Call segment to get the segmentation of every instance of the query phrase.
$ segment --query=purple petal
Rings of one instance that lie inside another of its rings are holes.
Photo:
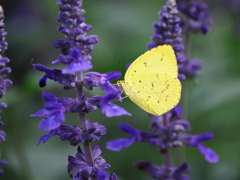
[[[107,142],[107,149],[114,151],[120,151],[120,150],[128,148],[135,140],[135,138],[133,137],[129,137],[127,138],[115,139],[115,140]]]
[[[92,152],[93,158],[95,159],[100,156],[100,155],[102,152],[98,145],[96,143]]]
[[[68,156],[68,169],[72,170],[70,171],[75,170],[77,170],[85,168],[89,167],[87,166],[89,165],[85,162],[81,161],[78,159],[72,156]]]
[[[102,113],[106,115],[108,117],[112,117],[116,116],[127,115],[131,116],[131,114],[129,113],[124,109],[114,104],[110,103],[105,105],[102,107]]]
[[[117,174],[111,173],[110,177],[109,175],[109,180],[118,180],[118,179],[116,175]]]
[[[49,117],[52,113],[53,115],[53,111],[48,111],[44,109],[40,109],[42,110],[39,110],[35,113],[29,116],[33,117],[37,116],[38,117]]]
[[[47,92],[43,92],[42,94],[42,98],[46,101],[53,102],[57,102],[58,98],[52,94]]]
[[[76,155],[77,158],[82,161],[86,161],[84,152],[82,150],[80,146],[78,146],[78,149]]]
[[[44,106],[45,109],[50,111],[53,110],[62,110],[60,109],[64,106],[63,105],[57,102],[52,102],[54,103],[50,102],[48,104],[47,102]]]
[[[139,131],[135,129],[131,126],[127,124],[120,124],[119,127],[122,131],[133,136],[135,138],[139,140],[140,139],[141,139],[140,131]]]
[[[48,139],[55,135],[55,131],[51,131],[50,133],[45,134],[41,136],[37,145],[37,146],[41,143],[45,143]]]
[[[107,169],[111,166],[107,163],[106,163],[105,159],[102,159],[104,158],[100,156],[96,159],[95,160],[95,166],[97,166],[99,168],[103,170],[103,169]]]
[[[210,163],[217,163],[219,160],[219,156],[211,149],[206,147],[201,144],[197,144],[199,145],[197,146],[200,151],[204,157],[206,161],[208,161]]]
[[[7,140],[6,139],[6,135],[5,131],[1,130],[0,131],[0,142]]]
[[[98,171],[97,175],[96,173],[97,180],[108,180],[108,172],[106,171]]]
[[[5,164],[9,164],[9,162],[5,160],[1,159],[0,161],[0,165]]]
[[[175,178],[180,177],[178,176],[182,176],[182,174],[186,173],[190,173],[190,170],[187,163],[184,163],[178,166],[179,167],[174,168],[173,175]]]
[[[172,116],[176,115],[178,118],[181,118],[182,113],[182,109],[180,105],[178,105],[174,107],[172,111],[173,115],[172,113]]]
[[[91,69],[92,67],[91,63],[90,62],[90,56],[89,56],[84,53],[79,49],[78,48],[75,48],[71,49],[70,53],[70,57],[73,59],[71,63],[68,64],[68,67],[63,70],[62,71],[63,74],[68,74],[77,72],[81,71],[85,71]]]
[[[47,80],[48,76],[46,75],[44,75],[39,81],[39,85],[41,88],[46,86],[47,82]]]
[[[119,90],[112,84],[108,81],[107,81],[105,85],[101,86],[101,89],[105,92],[103,93],[109,94],[113,94],[111,93],[116,94],[120,93],[119,92]],[[117,95],[116,96],[116,98],[114,98],[111,100],[116,99],[117,98]]]
[[[200,142],[209,140],[213,138],[214,134],[212,133],[202,133],[204,134],[196,135],[192,136],[190,143],[190,146],[197,146]]]
[[[69,64],[67,68],[63,69],[62,72],[64,74],[76,73],[77,72],[90,70],[93,66],[90,63],[83,60],[79,60],[81,61],[73,61]]]
[[[121,76],[121,73],[118,71],[111,71],[113,72],[106,73],[105,76],[108,81],[114,80],[118,80]]]
[[[53,130],[54,129],[58,128],[61,124],[62,123],[65,121],[65,117],[64,113],[60,111],[61,112],[56,113],[53,115],[47,118],[41,120],[41,121],[39,125],[39,129],[41,129],[45,131]]]

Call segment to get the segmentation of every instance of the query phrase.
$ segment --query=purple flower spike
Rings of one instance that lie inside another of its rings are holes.
[[[48,102],[44,104],[44,108],[30,116],[44,117],[39,124],[39,129],[50,132],[41,136],[38,145],[47,141],[53,136],[59,136],[61,141],[69,141],[73,147],[82,143],[83,151],[79,146],[78,151],[75,157],[69,155],[68,172],[75,171],[70,176],[72,179],[83,180],[97,179],[102,180],[106,179],[113,180],[117,180],[116,175],[112,173],[109,177],[105,170],[111,166],[100,156],[101,151],[97,145],[91,150],[91,142],[99,141],[102,136],[106,134],[106,128],[96,122],[92,122],[86,119],[86,114],[101,108],[103,113],[108,117],[124,115],[130,115],[127,111],[111,102],[114,100],[121,99],[121,93],[110,81],[119,79],[122,74],[116,71],[103,74],[96,72],[82,72],[90,70],[93,66],[91,62],[92,58],[89,53],[94,49],[93,45],[99,41],[97,35],[87,35],[87,32],[92,29],[92,26],[85,23],[85,18],[81,16],[86,12],[82,7],[82,0],[56,0],[60,10],[56,19],[61,23],[57,30],[64,34],[65,40],[55,40],[53,46],[59,49],[61,53],[52,63],[61,63],[66,66],[64,70],[56,69],[51,69],[40,64],[33,64],[34,68],[45,73],[39,82],[40,87],[46,87],[48,79],[55,81],[64,86],[64,90],[75,88],[78,96],[74,99],[66,97],[59,98],[49,93],[43,93],[43,99]],[[66,121],[65,116],[66,113],[75,113],[79,115],[77,121],[80,125],[62,125]],[[91,90],[98,85],[105,94],[104,96],[97,96],[90,97],[85,94],[84,89]],[[0,66],[7,62],[7,59],[3,59]],[[0,73],[1,76],[1,68]]]
[[[191,30],[192,32],[205,34],[209,32],[211,28],[210,27],[211,22],[212,24],[212,19],[209,12],[208,11],[208,6],[204,3],[203,2],[191,1],[190,3],[185,1],[179,0],[177,0],[178,7],[179,11],[189,18],[189,22],[188,30]]]
[[[176,5],[173,1],[167,1],[167,5],[163,6],[162,10],[160,11],[159,12],[159,17],[160,21],[153,24],[155,34],[151,37],[152,42],[148,44],[148,49],[151,49],[160,45],[162,45],[167,44],[172,45],[177,57],[178,63],[187,61],[185,56],[182,52],[184,49],[184,45],[180,44],[182,41],[181,37],[182,33],[181,23],[181,19],[179,16],[178,11]]]
[[[12,85],[12,81],[8,79],[5,79],[8,74],[11,73],[11,68],[5,66],[10,62],[9,58],[5,57],[3,57],[3,53],[8,49],[8,44],[6,40],[5,39],[5,35],[6,37],[7,33],[4,28],[5,28],[4,17],[5,19],[4,12],[2,6],[0,6],[0,98],[2,98],[6,92],[8,87]],[[0,130],[0,142],[2,142],[6,140],[6,134],[4,130]],[[3,169],[1,168],[3,164],[8,164],[8,161],[4,160],[0,160],[0,175],[1,177],[4,173]],[[1,111],[6,108],[7,108],[7,104],[3,102],[0,102],[0,111]],[[3,126],[4,124],[1,120],[0,122],[0,126]],[[1,152],[4,152],[2,151],[4,150],[0,149]]]
[[[92,35],[86,36],[87,32],[92,29],[92,26],[85,23],[85,18],[81,17],[85,13],[85,9],[81,9],[82,5],[82,1],[78,0],[76,1],[62,0],[58,0],[57,3],[59,6],[60,11],[59,15],[57,19],[61,24],[58,29],[61,32],[65,34],[66,38],[66,40],[56,40],[53,44],[54,48],[59,48],[62,54],[58,57],[58,62],[63,62],[61,57],[64,56],[68,56],[69,53],[71,48],[75,46],[76,47],[82,51],[82,52],[89,53],[93,50],[93,44],[97,43],[98,41],[98,37],[94,35]],[[69,67],[69,71],[74,69],[73,65]],[[87,67],[86,63],[83,67],[87,68]]]

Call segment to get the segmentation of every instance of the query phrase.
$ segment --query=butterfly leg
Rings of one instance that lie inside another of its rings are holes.
[[[120,98],[116,101],[118,102],[122,102],[122,100],[130,96],[125,96]],[[121,92],[121,96],[123,94],[124,90],[122,90]]]

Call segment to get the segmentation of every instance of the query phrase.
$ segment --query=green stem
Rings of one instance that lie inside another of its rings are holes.
[[[172,161],[171,150],[169,147],[164,155],[164,162],[165,166],[170,167],[172,167]],[[168,127],[170,122],[169,121],[168,113],[164,113],[166,114],[163,114],[163,123],[165,127]]]
[[[182,92],[181,96],[180,105],[182,109],[182,119],[183,119],[187,120],[188,112],[188,85],[186,81],[187,80],[183,81],[182,82]],[[190,35],[188,31],[188,27],[187,28],[186,26],[185,33],[183,36],[185,49],[184,48],[184,53],[187,59],[189,59],[190,53],[190,42],[189,37]],[[182,164],[185,160],[185,148],[186,147],[182,146],[178,148],[177,149],[177,164]],[[184,20],[186,21],[186,25],[188,26],[189,23],[189,19],[187,18]],[[190,1],[191,0],[188,0],[188,4]]]
[[[91,145],[90,147],[90,142],[89,140],[85,140],[83,144],[83,148],[86,159],[88,165],[93,167],[94,165],[94,160],[92,154]],[[77,88],[77,98],[79,104],[82,98],[84,94],[83,93],[82,75],[82,72],[78,72],[80,73],[76,73],[77,77],[76,90]],[[81,128],[83,132],[83,133],[87,132],[88,128],[87,130],[86,117],[86,113],[84,112],[80,112],[79,115],[79,119]]]

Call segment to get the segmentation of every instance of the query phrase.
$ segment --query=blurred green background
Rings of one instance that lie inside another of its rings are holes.
[[[5,12],[6,20],[7,40],[10,46],[5,55],[11,59],[9,66],[13,69],[10,77],[14,83],[8,90],[2,101],[8,103],[9,108],[1,112],[2,120],[6,123],[3,127],[7,134],[7,141],[0,144],[4,158],[11,164],[3,166],[5,173],[0,179],[9,180],[13,179],[20,180],[64,180],[69,179],[66,168],[68,155],[75,155],[77,148],[70,146],[68,142],[62,142],[55,136],[45,143],[36,148],[39,137],[45,133],[37,128],[41,118],[30,118],[29,115],[42,108],[44,103],[40,96],[43,91],[51,92],[58,96],[66,96],[75,97],[75,90],[63,91],[62,86],[48,80],[48,86],[42,89],[38,85],[38,80],[43,74],[34,70],[31,65],[31,60],[35,63],[40,63],[55,68],[60,68],[60,65],[51,65],[51,62],[57,58],[60,52],[52,47],[52,42],[57,39],[64,39],[63,35],[55,29],[60,25],[54,20],[58,12],[58,8],[54,0],[40,0],[36,1],[28,0],[15,1],[11,0],[0,0]],[[186,148],[186,159],[191,169],[190,179],[195,180],[240,180],[240,145],[239,141],[240,115],[240,32],[237,28],[240,21],[239,11],[232,11],[228,6],[228,0],[213,0],[209,5],[214,21],[211,32],[207,35],[191,35],[191,57],[202,60],[204,64],[201,74],[197,79],[188,83],[189,94],[188,105],[188,118],[192,127],[191,134],[199,134],[205,132],[211,132],[215,134],[214,139],[204,144],[216,151],[220,157],[220,161],[216,164],[208,164],[196,148]],[[91,54],[93,58],[94,71],[103,73],[115,70],[125,71],[124,65],[132,61],[146,50],[146,46],[150,41],[149,37],[153,34],[152,22],[158,21],[158,12],[166,1],[160,0],[120,0],[89,0],[83,2],[83,8],[88,12],[84,15],[87,24],[93,25],[93,29],[88,33],[98,35],[100,42],[95,45],[95,49]],[[128,123],[142,130],[147,130],[150,120],[147,114],[126,98],[120,106],[132,113],[132,117],[125,116],[112,118],[107,118],[97,110],[86,117],[93,121],[99,122],[108,128],[107,133],[99,142],[100,147],[103,151],[102,155],[111,166],[108,172],[115,172],[121,180],[145,180],[150,179],[144,172],[140,172],[132,166],[133,162],[140,160],[148,160],[160,165],[163,157],[158,153],[156,148],[147,144],[135,144],[129,148],[120,152],[113,152],[105,149],[105,142],[112,139],[125,136],[118,128],[119,123]],[[68,115],[67,124],[74,124],[78,122],[77,115]],[[101,93],[98,88],[91,92],[86,92],[91,96]],[[118,61],[121,60],[121,68]]]

